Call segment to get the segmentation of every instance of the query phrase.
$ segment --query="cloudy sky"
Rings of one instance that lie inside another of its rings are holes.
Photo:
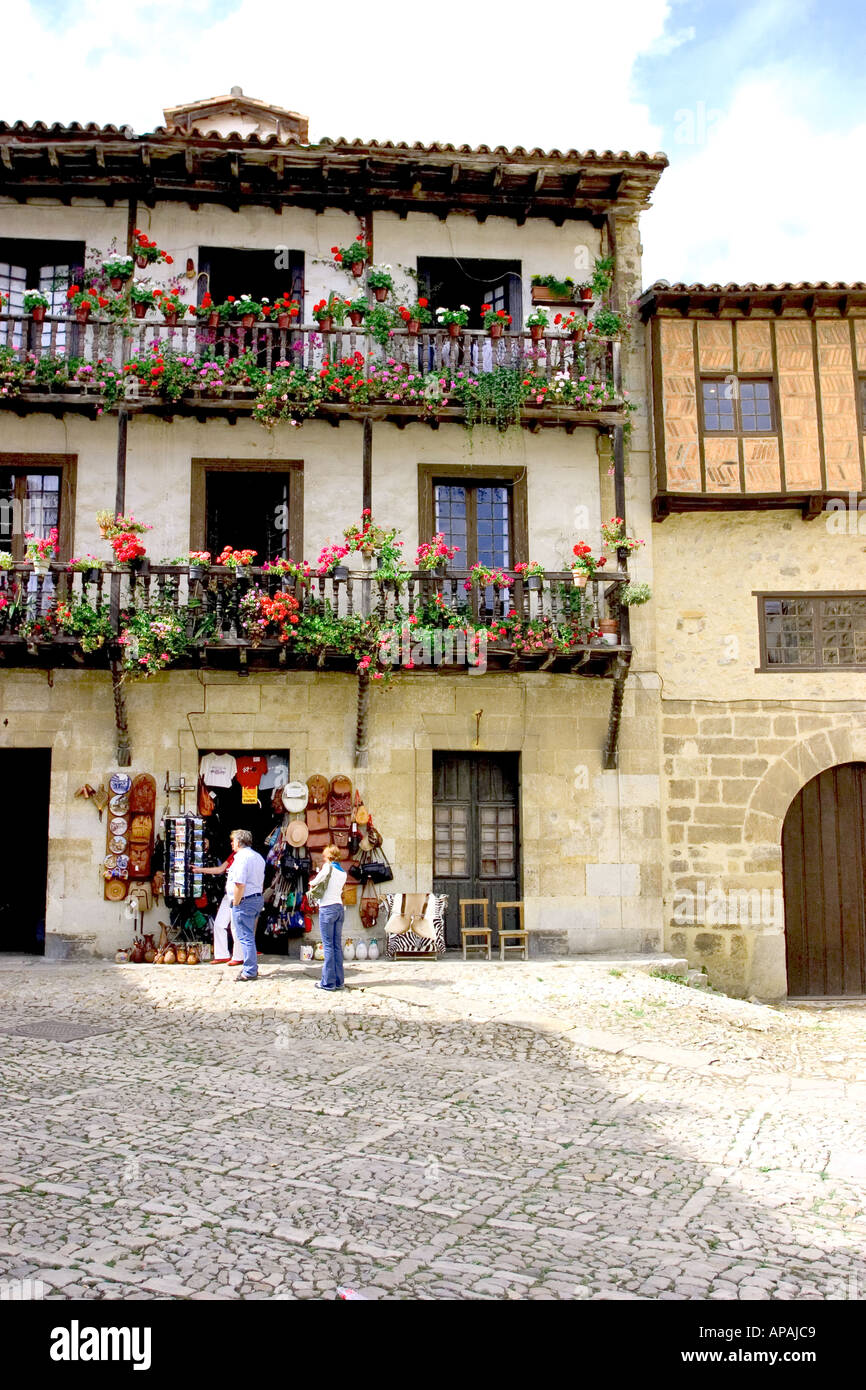
[[[549,0],[544,7],[451,0],[415,7],[333,0],[326,5],[278,6],[271,0],[151,0],[147,5],[118,7],[117,0],[18,0],[4,10],[5,53],[0,119],[94,121],[150,130],[162,122],[162,107],[242,86],[244,91],[310,115],[312,140],[322,135],[588,149],[665,150],[671,161],[644,222],[644,280],[866,280],[864,151],[866,147],[866,33],[861,0],[616,0]]]

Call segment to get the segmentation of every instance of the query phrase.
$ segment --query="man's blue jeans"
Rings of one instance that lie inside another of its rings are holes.
[[[239,905],[232,905],[232,926],[236,953],[239,945],[243,958],[243,975],[254,979],[258,973],[255,932],[256,921],[263,908],[263,897],[260,893],[246,896]]]
[[[319,922],[324,951],[324,963],[320,984],[322,988],[329,989],[343,988],[344,982],[343,952],[341,935],[345,912],[343,904],[336,904],[319,908]]]

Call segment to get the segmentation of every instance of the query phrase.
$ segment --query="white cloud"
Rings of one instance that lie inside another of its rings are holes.
[[[517,2],[492,8],[473,0],[440,0],[435,7],[402,7],[374,2],[361,8],[352,0],[281,10],[269,0],[241,0],[233,12],[213,22],[208,0],[186,0],[183,6],[161,0],[124,10],[121,24],[115,0],[77,0],[64,26],[39,17],[25,0],[4,14],[4,51],[17,55],[3,76],[3,118],[128,123],[142,132],[162,123],[162,107],[228,91],[232,85],[310,116],[312,135],[552,147],[652,148],[660,138],[644,104],[633,101],[628,83],[636,57],[663,35],[669,0],[607,0],[603,32],[616,35],[616,61],[598,61],[598,10],[586,0],[552,0],[538,25]]]
[[[692,151],[685,144],[672,147],[670,164],[656,193],[654,209],[643,219],[644,283],[659,278],[704,282],[814,280],[854,280],[866,278],[862,238],[866,206],[866,189],[860,176],[866,123],[840,129],[816,129],[802,112],[819,95],[820,77],[786,68],[749,76],[736,90],[728,110],[707,123],[706,139]]]

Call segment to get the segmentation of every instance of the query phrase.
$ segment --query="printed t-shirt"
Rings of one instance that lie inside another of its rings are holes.
[[[208,753],[201,759],[200,768],[200,775],[205,785],[211,787],[230,788],[235,775],[237,766],[235,758],[230,754],[222,754]]]
[[[267,759],[262,756],[249,756],[238,759],[236,767],[236,779],[241,787],[258,787],[267,769]]]
[[[286,759],[278,754],[269,754],[267,758],[267,768],[259,784],[262,790],[285,786],[288,781],[288,764]]]

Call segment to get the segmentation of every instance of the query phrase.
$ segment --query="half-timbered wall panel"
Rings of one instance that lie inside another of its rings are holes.
[[[785,464],[786,483],[789,490],[819,490],[823,487],[811,321],[776,321],[775,328],[779,399]]]
[[[736,367],[737,371],[742,373],[763,372],[772,372],[772,359],[771,326],[769,322],[738,320],[736,324],[736,348],[737,352]]]
[[[738,452],[738,441],[736,437],[707,437],[704,442],[706,485],[706,492],[739,492],[741,488],[740,472]]]
[[[732,372],[734,368],[732,323],[728,322],[701,321],[698,326],[699,361],[701,372]]]
[[[679,322],[666,320],[661,323],[662,367],[662,389],[666,444],[665,455],[668,487],[674,491],[701,492],[701,475],[696,390],[696,382],[693,325],[689,321]]]
[[[862,482],[860,447],[850,333],[848,324],[844,321],[819,321],[816,325],[818,364],[827,483],[828,488],[860,489]]]
[[[776,436],[743,438],[743,466],[745,489],[746,493],[763,493],[781,491],[781,475],[779,451],[779,443]]]

